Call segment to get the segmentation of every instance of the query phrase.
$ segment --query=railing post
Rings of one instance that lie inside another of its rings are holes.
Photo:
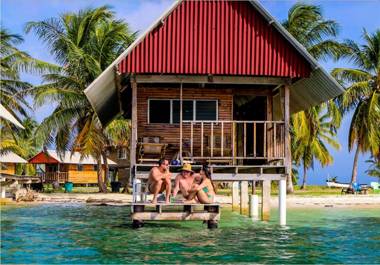
[[[235,121],[232,121],[232,157],[235,158],[236,157],[235,152],[236,154],[235,149],[235,129],[236,131],[235,125]],[[233,160],[233,164],[236,164],[236,160],[234,159]]]
[[[267,149],[266,151],[267,143],[267,138],[266,140],[267,136],[266,138],[267,132],[266,127],[266,123],[264,120],[264,126],[263,124],[264,130],[264,138],[263,145],[264,143],[263,152],[263,157],[265,158],[267,157],[266,153],[267,155]]]
[[[211,152],[210,156],[213,157],[213,153],[214,141],[213,129],[213,125],[214,125],[212,121],[211,124],[211,141],[210,139],[211,143]]]
[[[224,157],[223,151],[224,141],[224,123],[225,122],[221,121],[221,157]]]
[[[276,123],[273,123],[273,129],[274,127],[273,136],[273,157],[276,158],[277,158],[277,151],[276,153],[277,149],[276,151],[277,147],[276,149],[277,144],[276,139]]]
[[[183,134],[182,130],[183,114],[183,87],[181,82],[180,87],[180,148],[179,153],[180,151],[180,155],[181,165],[183,161],[182,155],[183,149],[183,141],[182,136],[183,138],[182,132]]]
[[[202,120],[201,125],[201,157],[205,156],[204,155],[203,149],[204,135],[203,136],[204,128],[204,124]]]
[[[193,157],[194,156],[193,153],[193,120],[191,123],[191,156]]]
[[[244,138],[243,143],[244,157],[248,156],[246,154],[246,122],[243,123],[244,129],[243,133],[244,135],[243,140]]]
[[[253,138],[254,142],[254,157],[256,157],[256,148],[257,150],[256,141],[256,122],[253,123],[254,129],[254,140]]]

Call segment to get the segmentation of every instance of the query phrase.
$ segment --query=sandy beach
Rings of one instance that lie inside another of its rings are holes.
[[[291,208],[304,207],[356,207],[360,208],[365,207],[378,207],[380,211],[380,195],[342,195],[306,196],[301,196],[289,195],[287,198],[287,207]],[[132,202],[132,195],[119,193],[109,193],[105,194],[101,193],[38,193],[35,201],[29,203],[86,203],[98,205],[100,204],[109,205],[120,205],[120,206],[128,204]],[[232,203],[232,199],[230,196],[218,195],[216,197],[216,202],[227,205]],[[271,204],[273,208],[278,206],[278,196],[271,196]]]

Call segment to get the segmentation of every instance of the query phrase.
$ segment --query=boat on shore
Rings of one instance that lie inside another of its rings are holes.
[[[330,180],[326,180],[326,185],[330,188],[348,188],[350,185],[350,183],[343,183],[335,181]]]

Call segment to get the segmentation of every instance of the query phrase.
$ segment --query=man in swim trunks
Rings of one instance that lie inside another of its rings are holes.
[[[182,194],[182,196],[186,199],[187,199],[189,195],[189,191],[190,191],[193,184],[194,180],[193,172],[190,164],[184,164],[181,173],[176,176],[175,181],[175,186],[173,192],[173,197],[175,197],[180,190]]]
[[[168,160],[164,159],[160,159],[158,163],[159,165],[155,167],[153,167],[150,171],[148,181],[148,187],[149,191],[153,194],[153,198],[152,203],[155,204],[157,203],[157,194],[166,190],[166,195],[165,197],[166,203],[170,203],[171,185],[171,174],[169,170],[169,164]]]

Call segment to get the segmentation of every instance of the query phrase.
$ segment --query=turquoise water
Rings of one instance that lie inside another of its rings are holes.
[[[380,263],[380,209],[337,209],[333,208],[288,210],[288,228],[281,228],[276,223],[274,213],[272,222],[266,223],[258,222],[254,223],[249,219],[227,209],[223,210],[220,228],[211,231],[199,222],[184,222],[150,223],[140,230],[132,230],[128,219],[129,207],[89,206],[81,204],[50,204],[24,207],[1,207],[1,263],[158,263],[233,263],[237,262],[276,263]]]

